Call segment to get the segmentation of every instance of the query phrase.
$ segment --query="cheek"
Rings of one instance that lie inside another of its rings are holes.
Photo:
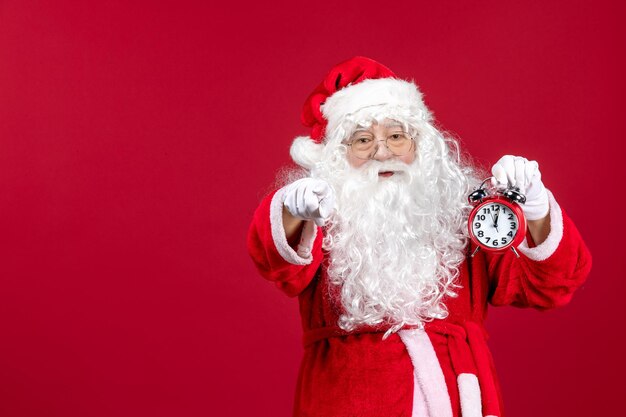
[[[347,157],[347,159],[349,163],[352,167],[357,168],[361,167],[363,165],[369,161],[367,160],[363,160],[355,157],[348,152]]]
[[[399,157],[400,160],[405,163],[410,165],[411,164],[415,161],[416,157],[416,152],[414,151],[406,155]]]

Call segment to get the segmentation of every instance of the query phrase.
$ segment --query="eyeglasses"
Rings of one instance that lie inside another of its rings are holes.
[[[383,140],[376,140],[374,136],[369,134],[364,133],[359,135],[345,145],[351,148],[352,153],[356,158],[364,160],[372,159],[378,150],[378,143],[383,141]],[[387,149],[395,156],[403,156],[412,151],[414,143],[414,138],[405,133],[396,133],[389,136],[384,140]]]

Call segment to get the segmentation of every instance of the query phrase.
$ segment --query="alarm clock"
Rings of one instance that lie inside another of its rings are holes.
[[[517,187],[509,187],[503,190],[492,190],[488,192],[484,187],[485,182],[491,179],[491,177],[484,180],[478,188],[468,196],[468,200],[474,207],[468,217],[468,229],[470,238],[477,246],[473,253],[472,257],[481,249],[491,252],[503,252],[510,249],[519,257],[518,253],[515,248],[525,239],[527,223],[520,205],[525,203],[526,199]]]

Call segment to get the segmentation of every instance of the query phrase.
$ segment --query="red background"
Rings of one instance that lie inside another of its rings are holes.
[[[617,0],[550,2],[358,2],[244,5],[233,2],[212,7],[208,2],[164,2],[2,1],[0,12],[0,416],[289,416],[301,351],[298,306],[257,275],[245,249],[245,235],[253,211],[280,166],[288,162],[288,148],[295,135],[306,133],[298,121],[302,102],[333,64],[361,53],[390,66],[400,77],[416,79],[442,127],[457,135],[478,163],[489,166],[507,152],[539,160],[545,183],[579,227],[595,258],[590,278],[569,306],[547,313],[509,308],[491,309],[488,327],[509,416],[564,416],[614,415],[623,413],[625,314],[623,190],[625,63],[625,5]]]

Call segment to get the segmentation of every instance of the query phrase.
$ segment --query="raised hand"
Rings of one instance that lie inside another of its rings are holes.
[[[492,180],[493,185],[499,188],[505,188],[509,186],[514,186],[519,188],[520,192],[526,196],[526,203],[521,205],[525,215],[528,220],[536,220],[544,218],[549,213],[549,201],[548,194],[541,180],[541,174],[536,161],[530,161],[523,157],[508,155],[504,155],[492,168],[492,174],[496,180]]]

